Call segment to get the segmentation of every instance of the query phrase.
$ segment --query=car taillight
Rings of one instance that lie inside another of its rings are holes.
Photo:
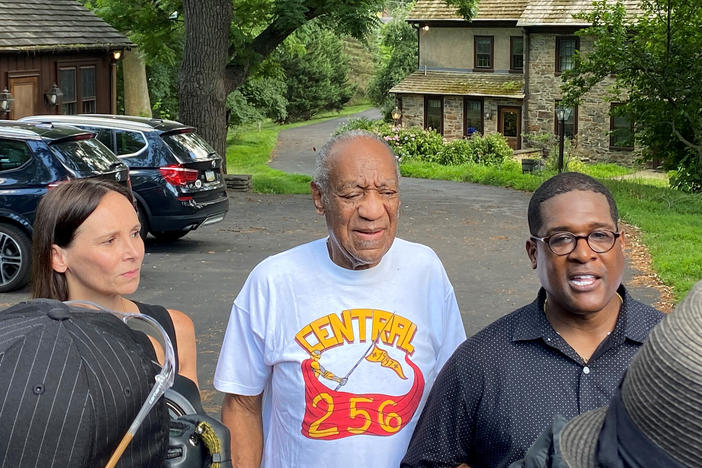
[[[176,186],[183,186],[195,182],[198,178],[198,172],[197,170],[185,168],[180,165],[170,165],[168,166],[160,167],[159,171],[166,181],[170,184]]]

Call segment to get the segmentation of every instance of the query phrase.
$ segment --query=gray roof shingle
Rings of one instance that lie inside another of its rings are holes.
[[[518,20],[528,1],[529,0],[480,0],[478,4],[478,13],[472,20]],[[408,21],[427,20],[465,20],[457,11],[455,7],[450,6],[443,0],[417,0],[408,17]]]
[[[0,0],[0,51],[51,50],[78,49],[102,49],[134,47],[133,43],[125,36],[76,1],[70,0]]]
[[[390,89],[389,93],[410,94],[464,95],[488,96],[495,97],[524,98],[524,79],[522,74],[509,74],[433,71],[424,72],[420,70],[413,73],[407,77],[401,82]]]
[[[529,0],[527,5],[518,21],[517,26],[533,26],[562,25],[585,26],[590,24],[586,21],[578,18],[573,18],[574,14],[582,12],[590,12],[594,9],[592,0]],[[639,0],[620,0],[627,11],[628,15],[633,16],[640,13]],[[608,0],[608,3],[614,4],[617,0]]]
[[[480,21],[500,20],[505,21],[517,21],[517,26],[570,25],[588,25],[584,20],[572,18],[574,13],[593,10],[592,0],[479,0],[477,13],[473,20]],[[427,21],[466,21],[458,12],[455,7],[450,6],[443,0],[417,0],[408,17],[408,21],[412,22]],[[640,12],[639,6],[639,0],[621,0],[630,15],[634,15]],[[608,0],[613,3],[617,0]]]

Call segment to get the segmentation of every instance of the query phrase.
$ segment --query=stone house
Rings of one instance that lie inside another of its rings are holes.
[[[515,150],[526,146],[524,134],[546,132],[558,135],[560,129],[555,110],[561,99],[561,72],[572,67],[572,58],[576,49],[586,54],[592,47],[592,39],[575,35],[576,31],[588,25],[582,20],[573,18],[574,13],[591,9],[591,0],[479,0],[477,15],[470,22],[463,19],[457,11],[442,0],[418,0],[406,20],[418,30],[418,69],[390,90],[395,96],[402,115],[402,126],[417,126],[439,130],[447,139],[466,138],[477,132],[484,134],[498,132],[504,135]],[[579,153],[593,160],[626,162],[632,160],[633,128],[628,118],[610,116],[610,109],[618,103],[607,100],[606,89],[612,80],[607,78],[586,95],[564,123],[564,133],[576,142]],[[635,11],[637,0],[623,0],[628,10]]]
[[[0,0],[0,119],[18,119],[28,115],[43,114],[116,113],[116,63],[125,50],[136,47],[131,41],[78,2],[74,0]]]

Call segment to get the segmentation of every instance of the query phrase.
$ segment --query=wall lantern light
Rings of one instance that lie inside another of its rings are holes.
[[[46,92],[45,96],[48,103],[53,106],[57,106],[61,97],[64,95],[61,90],[54,82],[49,91]]]
[[[121,50],[114,50],[112,54],[114,60],[117,61],[121,58],[122,52]]]
[[[0,94],[0,115],[10,112],[11,106],[14,99],[6,87]]]
[[[425,25],[421,28],[426,32],[427,30],[428,32],[430,28],[429,25]]]
[[[398,126],[401,115],[402,115],[400,110],[396,105],[395,107],[391,112],[391,116],[394,122],[395,126]]]
[[[484,116],[486,120],[491,120],[492,116],[490,111],[488,110],[486,110],[484,114]]]

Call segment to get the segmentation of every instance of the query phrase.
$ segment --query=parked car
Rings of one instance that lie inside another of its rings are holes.
[[[58,184],[76,178],[93,177],[110,179],[129,185],[129,168],[89,132],[73,127],[60,125],[19,123],[14,121],[0,121],[0,293],[20,288],[28,282],[31,271],[31,246],[32,226],[39,200],[49,190]]]
[[[195,133],[193,128],[175,121],[128,116],[90,114],[86,115],[49,115],[25,117],[22,121],[63,123],[73,125],[92,132],[122,160],[129,166],[133,191],[137,199],[143,238],[149,232],[159,239],[174,240],[201,226],[222,221],[229,208],[229,203],[222,174],[222,159],[208,143]]]

